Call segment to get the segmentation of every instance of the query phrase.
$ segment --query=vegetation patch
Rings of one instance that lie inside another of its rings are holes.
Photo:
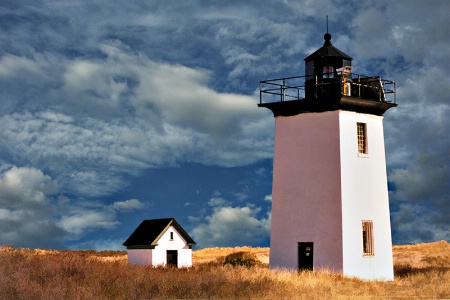
[[[313,272],[293,272],[285,270],[269,270],[267,264],[261,263],[261,256],[268,257],[269,248],[254,248],[246,247],[201,249],[193,252],[193,267],[180,269],[172,268],[158,268],[128,265],[125,252],[65,251],[15,248],[8,246],[0,246],[0,299],[149,299],[153,298],[166,299],[202,299],[209,298],[226,299],[235,298],[276,299],[425,299],[450,299],[450,249],[447,242],[440,242],[427,244],[402,246],[394,246],[394,259],[395,281],[391,282],[360,280],[325,271]]]
[[[241,251],[239,252],[231,253],[224,258],[223,264],[226,265],[237,266],[252,267],[257,265],[261,265],[255,254],[247,252]]]

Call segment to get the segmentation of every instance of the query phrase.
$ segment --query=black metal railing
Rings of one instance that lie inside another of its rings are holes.
[[[318,98],[321,92],[329,90],[340,91],[340,95],[360,98],[369,100],[392,103],[396,103],[396,89],[394,81],[383,79],[379,77],[373,77],[351,73],[345,76],[332,74],[324,74],[327,75],[333,75],[328,77],[319,82],[317,76],[298,76],[260,81],[260,104],[275,102],[280,102],[296,100],[304,100],[308,94],[308,99],[313,93],[312,98]]]

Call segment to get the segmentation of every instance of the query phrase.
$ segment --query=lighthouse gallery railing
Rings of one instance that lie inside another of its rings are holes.
[[[296,100],[305,100],[305,80],[315,79],[313,83],[316,97],[319,90],[335,87],[338,83],[341,88],[341,95],[376,101],[392,103],[396,103],[396,89],[394,81],[383,79],[379,77],[371,77],[352,73],[346,76],[339,76],[331,80],[327,78],[325,82],[318,82],[317,76],[299,76],[282,78],[260,81],[260,104],[266,103]]]

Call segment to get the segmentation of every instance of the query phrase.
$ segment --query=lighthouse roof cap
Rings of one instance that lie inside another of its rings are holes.
[[[349,60],[353,59],[348,55],[343,52],[332,45],[331,40],[331,34],[327,33],[324,36],[324,41],[325,39],[324,45],[313,53],[304,59],[306,62],[314,60],[317,58],[330,57],[338,57]]]

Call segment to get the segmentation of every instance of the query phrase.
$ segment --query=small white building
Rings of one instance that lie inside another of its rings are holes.
[[[144,220],[123,244],[127,247],[128,261],[129,265],[159,266],[188,267],[192,267],[192,247],[197,244],[180,225],[174,218],[165,218],[163,219]]]

